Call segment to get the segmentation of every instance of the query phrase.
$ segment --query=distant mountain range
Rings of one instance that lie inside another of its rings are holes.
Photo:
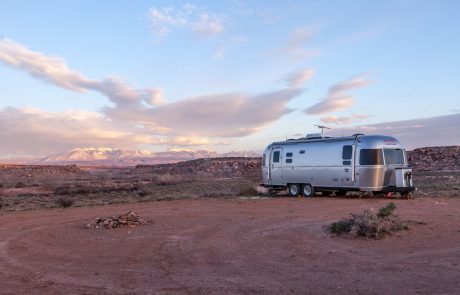
[[[65,152],[49,156],[43,159],[31,160],[8,161],[29,164],[76,164],[82,166],[133,166],[141,164],[146,165],[172,163],[202,158],[237,157],[260,157],[261,155],[257,153],[249,151],[234,151],[226,153],[218,153],[214,151],[206,150],[173,150],[153,153],[148,151],[115,149],[109,148],[92,148],[78,148]]]

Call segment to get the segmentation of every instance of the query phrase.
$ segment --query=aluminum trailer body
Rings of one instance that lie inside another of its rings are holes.
[[[264,149],[262,168],[263,186],[273,189],[289,188],[290,195],[296,195],[302,192],[306,197],[317,191],[344,193],[348,191],[395,192],[407,194],[415,190],[412,181],[412,169],[408,166],[405,150],[398,140],[390,136],[374,135],[363,135],[359,134],[347,137],[338,137],[326,138],[318,135],[272,143]]]

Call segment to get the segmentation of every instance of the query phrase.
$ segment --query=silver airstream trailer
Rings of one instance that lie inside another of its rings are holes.
[[[289,194],[295,196],[301,194],[306,197],[313,196],[316,192],[320,192],[324,195],[328,195],[334,192],[338,195],[343,195],[350,191],[372,192],[377,193],[398,192],[404,195],[409,195],[414,189],[412,182],[412,171],[408,164],[404,148],[397,139],[389,136],[356,134],[348,137],[325,137],[321,134],[311,134],[301,138],[272,143],[264,150],[262,168],[263,181],[262,185],[272,190],[278,190],[288,188]]]

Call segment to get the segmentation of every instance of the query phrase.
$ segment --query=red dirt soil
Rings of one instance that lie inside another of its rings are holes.
[[[307,199],[282,198],[253,200],[227,199],[183,200],[85,208],[58,209],[4,214],[0,216],[0,294],[199,294],[203,293],[224,294],[246,293],[267,294],[273,293],[320,294],[457,294],[460,289],[460,199],[435,198],[423,198],[410,201],[396,200],[396,212],[401,218],[427,223],[415,225],[384,240],[350,239],[332,236],[324,231],[324,226],[349,215],[369,208],[378,209],[389,202],[383,199],[315,198]],[[132,209],[151,224],[137,227],[108,230],[91,230],[83,227],[97,217],[122,214]]]

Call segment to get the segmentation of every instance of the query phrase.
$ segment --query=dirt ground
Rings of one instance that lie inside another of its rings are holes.
[[[0,217],[0,294],[227,294],[458,294],[460,287],[460,198],[418,198],[414,200],[393,200],[397,206],[396,213],[402,218],[422,223],[411,225],[409,229],[382,240],[350,239],[332,236],[325,231],[324,226],[367,208],[377,209],[388,203],[388,199],[318,198],[268,198],[250,199],[246,198],[182,200],[43,210],[3,213]],[[89,230],[84,225],[98,217],[121,214],[132,209],[150,223],[139,227],[108,230]]]

